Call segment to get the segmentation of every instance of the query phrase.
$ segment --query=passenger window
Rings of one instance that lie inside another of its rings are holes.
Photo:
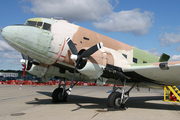
[[[148,63],[145,61],[143,61],[143,63]]]
[[[45,23],[44,22],[43,29],[51,31],[51,24]]]
[[[137,63],[137,59],[135,58],[133,58],[133,62],[136,63]]]
[[[121,54],[126,58],[127,60],[127,55],[126,54]]]
[[[36,26],[37,22],[35,21],[27,21],[26,25],[32,26]]]

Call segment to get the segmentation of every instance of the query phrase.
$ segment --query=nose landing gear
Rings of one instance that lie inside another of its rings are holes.
[[[54,103],[65,102],[67,101],[67,96],[68,96],[67,92],[64,92],[63,94],[63,88],[57,88],[53,91],[52,96],[52,98]]]
[[[64,78],[62,78],[59,82],[58,88],[55,89],[52,94],[52,99],[53,101],[51,102],[56,103],[63,102],[67,102],[67,99],[68,95],[67,91],[69,91],[69,87],[67,90],[66,87],[66,79]],[[78,80],[75,84],[74,83],[72,87],[73,87],[77,84]],[[64,83],[65,84],[61,84],[62,80]]]

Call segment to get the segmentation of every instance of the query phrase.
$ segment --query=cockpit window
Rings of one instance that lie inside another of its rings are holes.
[[[38,27],[42,27],[43,22],[42,24],[42,22],[38,22],[37,25]]]
[[[36,26],[37,22],[35,21],[27,21],[26,25],[32,26]]]
[[[44,22],[43,29],[51,31],[51,24],[45,23]]]
[[[42,22],[32,21],[27,21],[26,25],[33,26],[42,27],[43,22],[42,24]]]
[[[43,28],[45,30],[51,31],[51,24],[45,23],[43,25],[43,22],[33,21],[27,21],[25,25],[39,27],[39,28]],[[43,26],[44,27],[42,27],[42,26]]]

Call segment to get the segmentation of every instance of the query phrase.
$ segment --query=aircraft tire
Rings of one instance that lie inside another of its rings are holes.
[[[107,104],[108,108],[116,108],[114,109],[119,108],[121,107],[120,101],[121,97],[122,94],[119,92],[115,92],[111,93],[108,97],[108,103]]]
[[[67,97],[68,95],[66,91],[64,94],[64,96],[62,96],[63,89],[61,88],[57,88],[53,91],[52,96],[52,98],[54,103],[65,102],[67,101]]]

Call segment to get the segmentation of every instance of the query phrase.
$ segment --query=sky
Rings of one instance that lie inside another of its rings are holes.
[[[70,22],[94,31],[117,40],[159,56],[163,53],[165,53],[171,56],[170,61],[180,61],[180,1],[178,0],[113,0],[0,0],[0,30],[9,25],[18,24],[24,24],[27,19],[37,17],[58,18],[62,17]],[[5,42],[0,33],[0,68],[5,70],[10,69],[17,70],[21,70],[22,68],[20,61],[21,57],[20,53],[15,50],[11,47]]]

